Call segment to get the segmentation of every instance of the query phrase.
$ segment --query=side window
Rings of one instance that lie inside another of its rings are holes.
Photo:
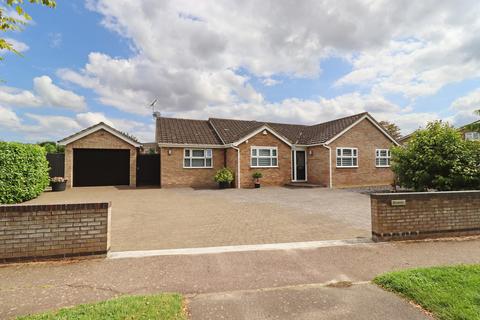
[[[390,167],[390,161],[391,157],[390,150],[388,149],[376,149],[376,154],[375,163],[376,167]]]
[[[212,149],[184,149],[184,168],[212,168],[213,164],[212,155]]]
[[[356,148],[347,148],[341,147],[343,148],[337,148],[336,151],[336,166],[339,168],[354,168],[358,167],[358,149]]]

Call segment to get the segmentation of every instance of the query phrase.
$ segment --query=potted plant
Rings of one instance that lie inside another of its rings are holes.
[[[55,192],[60,191],[64,191],[66,188],[67,179],[63,177],[53,177],[50,179],[52,190],[53,191]]]
[[[219,188],[222,189],[229,188],[231,183],[234,179],[234,175],[232,171],[230,169],[226,168],[222,168],[215,173],[214,180],[219,184]]]
[[[260,178],[262,178],[262,173],[257,171],[252,174],[252,176],[254,180],[255,188],[260,188]]]

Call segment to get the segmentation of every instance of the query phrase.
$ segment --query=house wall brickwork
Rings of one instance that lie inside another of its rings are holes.
[[[20,260],[33,260],[43,258],[64,257],[90,255],[105,255],[110,247],[110,234],[111,208],[110,203],[88,203],[86,204],[34,205],[8,205],[0,206],[0,262]]]
[[[371,194],[372,236],[375,241],[418,239],[480,234],[480,191],[464,191],[460,192],[436,192],[412,193]],[[392,201],[405,201],[404,205],[393,205]]]
[[[291,147],[271,133],[267,131],[266,136],[262,132],[258,134],[239,145],[240,151],[240,167],[241,175],[240,182],[242,188],[252,188],[254,185],[252,174],[257,171],[261,172],[263,176],[260,183],[265,186],[282,186],[291,181]],[[255,146],[276,147],[278,148],[278,167],[272,168],[251,168],[251,147]]]
[[[164,147],[160,148],[161,166],[161,187],[183,187],[206,188],[212,188],[218,185],[213,179],[216,171],[224,167],[225,163],[224,149],[220,149],[218,148],[212,149],[213,168],[184,168],[184,148],[172,147],[173,148]],[[169,150],[171,150],[171,154],[169,154]]]
[[[392,141],[385,136],[379,129],[368,120],[364,119],[359,123],[330,144],[332,155],[332,175],[333,179],[332,183],[334,188],[367,186],[384,185],[391,185],[395,176],[390,168],[379,168],[375,166],[376,149],[389,149],[394,145]],[[358,168],[336,168],[336,147],[347,147],[358,148]]]
[[[73,149],[126,149],[130,150],[130,174],[129,185],[133,187],[136,186],[136,173],[137,149],[133,146],[121,139],[102,129],[92,133],[69,144],[65,147],[65,176],[68,180],[66,185],[70,188],[73,184]]]
[[[316,184],[321,185],[327,187],[329,186],[329,151],[326,147],[320,146],[315,146],[307,148],[307,179],[308,183]]]
[[[231,170],[234,174],[235,179],[232,183],[232,186],[237,187],[238,187],[238,153],[237,149],[229,148],[225,150],[226,154],[226,161],[225,166]]]

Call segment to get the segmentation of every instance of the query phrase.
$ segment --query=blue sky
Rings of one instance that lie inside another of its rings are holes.
[[[310,124],[369,110],[377,119],[396,122],[405,134],[429,121],[440,119],[459,125],[475,120],[472,111],[480,108],[480,24],[477,19],[480,9],[476,1],[460,1],[456,6],[447,1],[425,1],[399,14],[391,5],[381,2],[374,5],[367,1],[305,1],[299,6],[286,1],[247,1],[240,3],[184,0],[174,1],[80,0],[60,1],[54,10],[32,5],[26,7],[34,20],[23,31],[4,34],[23,52],[23,58],[7,52],[0,66],[0,74],[5,81],[0,88],[0,139],[24,141],[58,140],[96,122],[104,121],[145,141],[153,140],[153,121],[147,105],[154,99],[158,100],[156,107],[163,115],[192,118],[227,117]]]

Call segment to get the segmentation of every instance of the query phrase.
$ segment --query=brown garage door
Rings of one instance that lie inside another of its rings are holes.
[[[110,149],[73,149],[73,187],[90,186],[129,185],[130,155],[130,150]]]

